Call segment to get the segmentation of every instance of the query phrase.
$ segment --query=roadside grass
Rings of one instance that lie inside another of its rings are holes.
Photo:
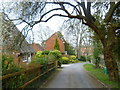
[[[99,80],[108,86],[108,87],[113,88],[120,88],[120,84],[119,83],[114,81],[110,81],[108,75],[104,73],[104,70],[100,68],[98,69],[99,68],[94,68],[96,67],[92,64],[85,64],[84,67],[88,72],[89,70],[89,74],[90,73],[94,76]]]

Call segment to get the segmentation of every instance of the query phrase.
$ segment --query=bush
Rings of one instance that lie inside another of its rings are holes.
[[[79,60],[82,61],[86,61],[86,57],[85,56],[81,56]]]
[[[36,64],[37,66],[40,65],[44,65],[42,67],[42,71],[46,71],[48,68],[48,64],[49,62],[48,57],[49,56],[45,55],[38,56],[36,54],[31,62],[31,64]]]
[[[58,61],[60,66],[61,66],[62,62],[61,60],[62,56],[61,52],[58,50],[54,50],[49,53],[49,58],[55,60],[53,61]]]
[[[42,55],[47,55],[51,52],[48,50],[44,50],[46,51],[42,51]]]
[[[31,63],[42,64],[42,65],[47,64],[48,64],[48,58],[46,57],[41,57],[43,56],[39,57],[35,57],[34,60],[31,61]]]
[[[51,55],[55,56],[56,61],[57,60],[60,60],[62,57],[62,55],[60,51],[58,50],[54,50],[50,52],[49,55]]]
[[[87,61],[89,61],[91,63],[92,58],[93,60],[93,55],[89,55],[88,57],[87,55]]]
[[[52,58],[53,56],[54,61],[58,61],[58,64],[60,68],[62,63],[61,57],[62,59],[62,55],[60,51],[58,50],[54,50],[49,53],[49,54]]]
[[[70,58],[74,60],[76,59],[76,56],[75,55],[71,55]]]
[[[8,55],[2,55],[2,60],[1,58],[2,62],[2,75],[10,74],[11,73],[21,71],[19,70],[23,69],[13,63],[14,60],[12,56]]]
[[[61,63],[62,54],[61,53],[59,50],[55,50],[51,51],[45,50],[47,51],[41,51],[37,52],[37,53],[34,57],[31,63],[42,64],[42,65],[49,64],[47,63],[52,61],[53,62],[57,60]]]
[[[79,60],[70,60],[70,63],[75,63],[79,62]]]
[[[75,63],[79,62],[76,58],[76,56],[72,55],[73,56],[62,57],[62,63],[64,64]]]
[[[68,64],[69,62],[69,58],[67,57],[62,57],[62,63],[64,64]]]
[[[36,54],[37,57],[38,55],[38,57],[42,55],[42,51],[38,51]]]
[[[51,52],[48,50],[44,50],[46,51],[38,51],[31,62],[32,63],[39,64],[43,65],[48,64],[49,60],[48,59],[48,54]]]

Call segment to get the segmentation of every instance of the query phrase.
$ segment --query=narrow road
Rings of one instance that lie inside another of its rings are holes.
[[[70,64],[61,66],[64,68],[58,70],[56,73],[49,78],[47,82],[46,82],[40,87],[43,88],[104,88],[104,86],[95,79],[93,77],[89,76],[85,69],[84,70],[83,65],[86,63],[76,63],[74,64]]]

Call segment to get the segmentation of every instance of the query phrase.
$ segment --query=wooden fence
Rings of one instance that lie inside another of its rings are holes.
[[[11,74],[5,75],[1,77],[0,76],[0,80],[2,80],[2,88],[3,90],[8,88],[15,89],[25,88],[30,84],[40,78],[43,78],[41,77],[47,74],[51,71],[55,69],[56,67],[55,63],[49,63],[51,64],[47,64],[46,66],[41,66],[34,68],[26,70],[20,72],[16,72]]]

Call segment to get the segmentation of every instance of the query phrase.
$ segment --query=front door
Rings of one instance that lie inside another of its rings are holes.
[[[31,61],[31,54],[29,54],[28,61],[29,64]]]

